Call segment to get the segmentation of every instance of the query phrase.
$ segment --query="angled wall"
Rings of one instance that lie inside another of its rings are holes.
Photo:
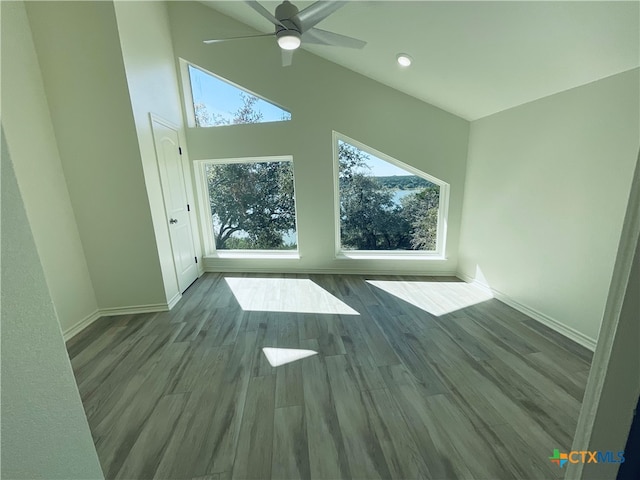
[[[99,309],[120,309],[124,307],[166,308],[166,298],[140,156],[140,152],[128,90],[113,2],[27,2],[27,10],[63,168]]]
[[[290,122],[195,129],[186,129],[191,160],[284,155],[292,155],[294,164],[300,260],[273,260],[207,259],[207,266],[216,270],[243,269],[364,272],[451,273],[456,271],[459,233],[465,173],[469,122],[302,50],[296,51],[292,67],[280,67],[280,50],[272,39],[204,45],[203,39],[256,33],[248,27],[196,2],[170,2],[169,9],[174,49],[176,55],[283,106],[293,114]],[[446,260],[372,260],[336,259],[332,143],[332,130],[341,133],[451,184],[446,253]]]
[[[473,122],[471,128],[459,268],[461,276],[487,283],[498,295],[528,313],[591,348],[595,346],[601,322],[619,240],[639,143],[639,72],[635,69],[596,82],[538,100]]]
[[[49,289],[62,329],[66,331],[93,315],[97,309],[97,303],[63,170],[54,133],[31,32],[23,2],[2,2],[1,58],[2,66],[2,121],[28,217]]]
[[[3,479],[101,479],[103,476],[84,412],[43,270],[20,193],[3,130],[1,155],[1,262],[2,266],[1,291],[2,316],[1,367],[2,386],[1,463]],[[3,4],[2,13],[4,22],[5,9]]]

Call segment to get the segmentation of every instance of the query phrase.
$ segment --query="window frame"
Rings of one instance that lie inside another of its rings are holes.
[[[188,127],[200,129],[227,127],[238,125],[248,125],[246,124],[214,125],[203,127],[198,126],[196,123],[194,101],[190,75],[189,70],[190,66],[216,78],[217,79],[270,104],[288,113],[290,116],[289,120],[261,122],[252,125],[267,123],[285,123],[293,120],[293,114],[289,109],[276,102],[254,92],[206,69],[182,58],[178,58],[181,77],[185,111]]]
[[[421,259],[446,260],[446,242],[450,185],[446,182],[351,138],[333,130],[332,135],[332,144],[334,175],[334,213],[335,235],[335,258],[340,259],[382,259],[386,258],[395,260],[404,259]],[[341,246],[340,196],[338,146],[339,140],[349,144],[367,153],[402,169],[412,174],[425,179],[439,187],[439,199],[436,236],[436,249],[431,251],[419,250],[345,250]]]
[[[195,180],[199,224],[202,234],[202,241],[205,257],[232,258],[299,258],[300,245],[299,245],[298,222],[299,218],[296,197],[295,166],[292,155],[281,155],[277,156],[251,157],[193,160]],[[293,173],[293,179],[296,232],[296,249],[287,250],[249,249],[234,249],[216,250],[215,241],[206,174],[206,165],[242,164],[251,163],[263,163],[265,162],[290,162]]]

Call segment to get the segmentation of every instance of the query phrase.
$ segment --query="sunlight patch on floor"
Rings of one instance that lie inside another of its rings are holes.
[[[493,298],[491,293],[468,283],[460,282],[435,282],[389,281],[367,280],[367,283],[376,287],[435,316],[439,316],[477,304]]]
[[[329,314],[359,315],[359,313],[309,279],[261,278],[225,277],[226,282],[242,309],[246,311],[261,311]]]
[[[271,366],[276,367],[318,354],[318,351],[301,349],[285,348],[264,347],[262,350]]]

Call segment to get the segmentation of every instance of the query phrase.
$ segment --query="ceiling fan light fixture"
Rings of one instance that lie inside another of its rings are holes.
[[[277,38],[278,45],[284,50],[295,50],[300,46],[301,42],[300,33],[294,30],[282,30],[276,34]]]
[[[411,65],[413,60],[411,56],[405,53],[399,53],[397,56],[397,61],[399,65],[403,67],[407,67]]]

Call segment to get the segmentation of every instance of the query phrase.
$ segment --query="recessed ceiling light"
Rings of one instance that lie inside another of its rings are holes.
[[[407,67],[411,65],[412,61],[412,57],[407,54],[403,53],[401,53],[397,55],[397,61],[399,65],[403,67]]]

